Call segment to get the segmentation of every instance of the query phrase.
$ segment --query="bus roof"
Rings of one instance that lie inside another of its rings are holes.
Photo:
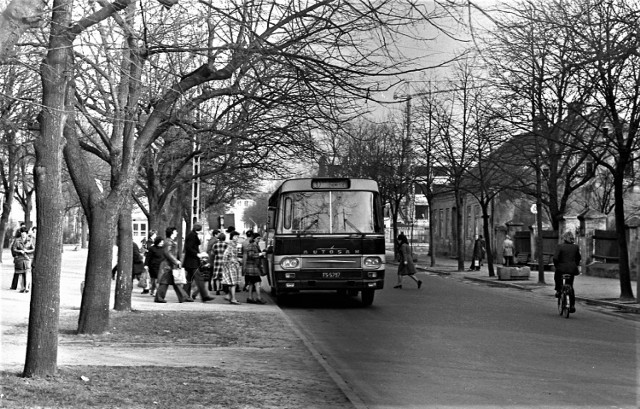
[[[360,190],[378,192],[378,185],[376,181],[370,179],[350,178],[322,178],[308,178],[290,179],[283,182],[276,192],[283,193],[292,191],[335,190]],[[347,186],[349,187],[342,187],[339,185]]]

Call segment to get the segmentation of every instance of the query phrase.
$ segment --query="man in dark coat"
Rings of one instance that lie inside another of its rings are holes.
[[[579,267],[581,260],[580,250],[578,245],[574,244],[575,238],[571,232],[566,232],[563,236],[564,243],[559,245],[556,249],[553,259],[555,269],[554,278],[555,284],[556,298],[560,298],[560,292],[563,285],[563,275],[568,274],[572,276],[566,282],[573,287],[574,277],[580,274]],[[573,291],[569,294],[570,302],[570,312],[575,312],[575,292]]]
[[[187,282],[184,286],[185,291],[191,296],[191,290],[192,282],[195,282],[201,296],[203,302],[209,301],[215,299],[211,295],[210,297],[207,286],[203,279],[199,270],[200,262],[199,254],[201,241],[197,234],[202,230],[202,225],[199,223],[194,223],[192,230],[185,236],[184,248],[185,256],[184,254],[183,266],[186,272],[186,278]]]

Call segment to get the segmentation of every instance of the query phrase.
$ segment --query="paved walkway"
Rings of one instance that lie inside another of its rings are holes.
[[[418,257],[417,268],[439,274],[448,274],[471,280],[479,281],[494,285],[517,288],[536,292],[550,297],[554,297],[554,273],[549,271],[544,272],[544,283],[538,283],[538,271],[532,271],[528,280],[500,280],[496,277],[489,277],[489,270],[486,263],[477,271],[468,271],[470,262],[465,262],[465,271],[458,271],[456,259],[436,258],[436,265],[432,267],[430,257],[419,253]],[[628,312],[640,313],[640,304],[634,302],[620,301],[620,283],[618,279],[595,277],[582,274],[575,278],[574,286],[576,293],[576,299],[595,304],[612,306]],[[637,282],[632,280],[632,287],[636,297]],[[494,273],[497,273],[497,265],[494,265]]]

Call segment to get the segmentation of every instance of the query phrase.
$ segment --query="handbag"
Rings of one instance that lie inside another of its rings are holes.
[[[147,288],[149,284],[149,277],[150,279],[149,273],[147,268],[145,268],[143,272],[140,276],[137,286],[140,288]]]
[[[183,268],[176,268],[172,269],[172,274],[174,279],[174,283],[177,284],[185,284],[187,283],[185,271]]]

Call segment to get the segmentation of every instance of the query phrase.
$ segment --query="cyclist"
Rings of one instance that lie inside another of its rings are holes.
[[[555,286],[555,294],[556,298],[560,298],[560,292],[563,285],[563,275],[568,274],[572,276],[566,282],[573,287],[574,277],[580,274],[579,267],[581,258],[579,246],[575,244],[575,239],[573,233],[567,231],[563,236],[563,243],[558,246],[553,257],[553,261],[555,266],[555,272],[554,276]],[[575,295],[573,290],[570,294],[570,312],[575,313]]]

